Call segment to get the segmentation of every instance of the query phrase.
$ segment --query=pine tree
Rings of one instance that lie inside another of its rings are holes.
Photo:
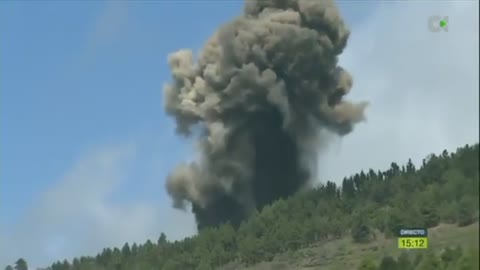
[[[351,234],[354,241],[358,243],[365,243],[370,241],[372,236],[372,234],[371,230],[367,221],[367,217],[365,212],[360,212],[353,216],[353,222],[351,230]]]
[[[128,258],[131,254],[131,251],[129,246],[128,243],[125,243],[123,247],[122,248],[121,253],[122,251],[122,255],[124,258]]]
[[[26,261],[22,258],[20,258],[16,261],[14,269],[17,270],[28,270],[28,266]]]
[[[160,247],[165,247],[167,243],[167,239],[166,235],[162,232],[160,235],[159,240],[158,238],[157,245]]]

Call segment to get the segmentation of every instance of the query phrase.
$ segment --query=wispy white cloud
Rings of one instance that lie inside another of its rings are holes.
[[[114,41],[122,34],[127,26],[128,18],[128,1],[106,1],[102,3],[104,6],[97,18],[93,21],[90,29],[87,33],[85,40],[84,50],[81,58],[81,62],[87,63],[96,57],[100,47],[105,46],[112,46]]]
[[[7,251],[0,254],[0,263],[12,263],[19,257],[23,257],[34,265],[44,265],[60,259],[84,255],[93,255],[105,247],[121,246],[126,242],[143,242],[148,239],[155,240],[161,232],[165,232],[172,238],[179,238],[195,232],[191,215],[173,210],[167,203],[161,204],[154,202],[138,200],[131,203],[113,202],[109,196],[118,191],[118,187],[126,182],[131,181],[128,171],[136,158],[136,144],[130,144],[117,146],[112,146],[93,149],[78,160],[73,167],[57,185],[48,190],[26,217],[15,229],[12,235],[2,238],[1,249]]]
[[[92,30],[89,37],[88,41],[94,44],[103,42],[109,40],[113,38],[120,33],[121,29],[125,27],[127,20],[128,16],[128,12],[127,3],[123,1],[105,1],[105,6],[103,11],[94,23]]]

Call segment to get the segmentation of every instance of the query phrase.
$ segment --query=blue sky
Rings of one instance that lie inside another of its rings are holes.
[[[165,55],[181,47],[200,46],[204,38],[221,22],[238,13],[240,3],[236,2],[222,5],[222,13],[215,17],[207,16],[207,11],[214,9],[212,3],[205,2],[201,4],[147,3],[134,4],[123,2],[78,2],[7,2],[2,4],[0,25],[3,40],[1,44],[2,74],[1,86],[2,158],[1,178],[10,180],[2,182],[2,200],[16,203],[14,207],[1,203],[2,222],[12,221],[31,204],[35,197],[58,179],[85,147],[145,136],[145,140],[154,140],[159,134],[170,133],[170,124],[163,111],[162,104],[161,85],[170,78]],[[178,139],[170,138],[174,142],[168,152],[175,151],[182,146]],[[196,22],[193,30],[190,18],[197,11],[205,16],[194,16],[203,23]]]
[[[142,2],[60,1],[25,2],[1,1],[0,6],[0,234],[0,247],[8,252],[0,251],[0,266],[22,255],[36,265],[71,256],[94,254],[105,246],[155,238],[162,230],[177,238],[194,233],[193,219],[170,209],[170,202],[163,188],[165,175],[177,163],[192,156],[192,143],[174,135],[174,124],[163,112],[162,85],[170,80],[166,55],[182,48],[190,48],[197,52],[218,26],[241,13],[243,1],[189,1],[177,3],[173,1]],[[329,168],[323,177],[338,180],[342,176],[368,167],[383,168],[392,160],[404,161],[411,156],[418,160],[429,153],[478,140],[478,73],[478,63],[467,65],[465,61],[479,58],[470,56],[478,46],[478,27],[470,23],[479,17],[467,4],[458,4],[456,10],[446,4],[412,5],[341,2],[340,7],[345,19],[352,29],[352,43],[342,60],[352,72],[360,90],[354,90],[351,97],[372,101],[368,123],[344,142],[334,141],[335,148],[320,158],[323,162],[320,168]],[[447,12],[463,26],[447,36],[432,36],[419,26],[431,12]],[[451,54],[452,73],[443,80],[430,78],[439,70],[432,69],[445,51],[427,50],[440,39],[446,39],[450,53],[463,53],[467,56]],[[358,155],[365,151],[360,146],[378,142],[377,136],[384,138],[388,151],[379,149],[374,158],[358,162]],[[408,15],[412,18],[411,32],[393,19]],[[451,105],[452,85],[460,85],[464,93]],[[51,229],[56,223],[69,219],[79,227]],[[425,106],[449,107],[440,115],[431,115]],[[418,66],[409,71],[403,70],[420,56],[424,58]],[[34,248],[51,247],[48,255],[37,254]],[[461,46],[454,40],[476,37],[473,41]],[[444,87],[438,96],[418,89],[437,89]],[[415,136],[417,146],[401,147]],[[79,244],[82,236],[99,241]],[[88,195],[99,204],[86,207]],[[472,113],[471,119],[464,119],[465,109]],[[105,230],[91,233],[97,225]],[[385,105],[391,100],[397,100],[396,105]],[[394,59],[391,49],[401,56]],[[399,99],[395,93],[408,93]],[[121,224],[112,229],[109,224]],[[29,247],[29,241],[37,241]]]

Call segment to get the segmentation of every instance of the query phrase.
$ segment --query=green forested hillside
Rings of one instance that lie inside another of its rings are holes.
[[[73,260],[54,263],[49,269],[54,270],[74,269],[79,270],[116,270],[120,269],[137,270],[161,269],[168,270],[187,270],[191,269],[208,270],[231,265],[230,269],[243,269],[261,262],[271,261],[277,254],[285,254],[321,244],[347,238],[357,245],[366,245],[380,237],[391,240],[399,227],[428,227],[445,226],[464,227],[477,222],[479,214],[479,144],[471,146],[467,145],[452,153],[445,151],[439,155],[431,155],[424,160],[421,167],[416,169],[410,160],[404,166],[392,163],[390,169],[383,171],[363,171],[344,179],[341,186],[331,182],[309,191],[303,192],[285,200],[280,200],[256,213],[238,228],[226,224],[217,228],[205,229],[196,236],[171,243],[163,233],[156,243],[126,244],[120,248],[107,248],[95,257],[80,257]],[[408,255],[403,252],[397,259],[395,254],[388,254],[383,259],[363,258],[355,268],[364,270],[371,269],[478,269],[478,249],[462,249],[453,246],[439,253],[434,248],[429,252],[420,252]]]

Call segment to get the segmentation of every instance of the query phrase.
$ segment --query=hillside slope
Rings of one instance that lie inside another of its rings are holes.
[[[165,270],[260,269],[357,269],[366,270],[385,269],[396,270],[394,257],[400,253],[395,246],[395,233],[402,227],[423,227],[432,228],[430,246],[434,250],[459,245],[464,247],[475,246],[478,252],[479,180],[479,144],[467,145],[452,153],[445,151],[439,155],[431,155],[424,159],[422,166],[418,169],[409,161],[402,167],[393,162],[389,170],[376,172],[372,170],[359,173],[344,179],[341,186],[331,182],[309,191],[299,193],[289,198],[279,200],[255,213],[237,228],[227,224],[214,228],[203,229],[198,235],[171,243],[163,233],[155,244],[149,241],[141,245],[127,243],[121,248],[107,248],[94,257],[81,257],[70,261],[64,260],[53,264],[49,270],[143,270],[160,269]],[[417,266],[402,266],[403,268],[419,270],[438,269],[475,269],[478,256],[473,253],[447,250],[442,259],[435,257],[433,253],[415,260]],[[402,265],[410,263],[404,256],[400,259]],[[371,260],[364,261],[366,255],[371,256]]]
[[[356,243],[349,237],[312,245],[312,247],[304,248],[293,252],[289,252],[277,255],[271,262],[264,262],[248,267],[245,266],[240,263],[231,263],[220,268],[222,270],[234,270],[238,269],[253,270],[280,270],[284,269],[295,270],[342,270],[357,269],[364,258],[370,258],[375,262],[380,262],[383,257],[388,256],[398,257],[403,251],[397,247],[397,243],[396,239],[387,239],[380,234],[376,240],[366,244],[360,243]],[[479,222],[464,227],[460,227],[450,224],[442,224],[429,230],[429,250],[439,253],[449,247],[460,247],[465,250],[479,246]],[[411,255],[421,254],[426,252],[419,250],[405,251]]]

